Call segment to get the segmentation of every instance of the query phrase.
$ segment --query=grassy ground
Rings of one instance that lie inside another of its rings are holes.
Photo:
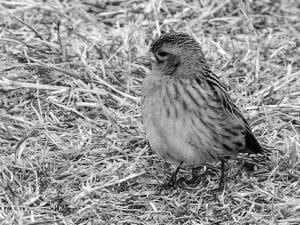
[[[296,0],[256,1],[228,0],[222,1],[210,0],[188,1],[171,0],[159,1],[124,0],[74,1],[10,1],[0,0],[0,213],[0,225],[21,224],[91,224],[206,224],[300,224],[300,74],[300,3]],[[193,35],[200,43],[212,69],[231,89],[231,95],[249,120],[260,143],[279,149],[273,153],[270,168],[260,169],[250,176],[244,171],[237,176],[238,165],[235,161],[227,165],[228,182],[224,193],[217,193],[213,190],[218,186],[219,171],[204,167],[199,173],[199,182],[186,182],[191,176],[191,168],[184,167],[179,174],[181,181],[176,188],[157,193],[157,188],[169,178],[174,166],[167,164],[148,148],[140,116],[140,89],[143,78],[148,68],[137,58],[146,52],[152,40],[164,31],[182,31]]]

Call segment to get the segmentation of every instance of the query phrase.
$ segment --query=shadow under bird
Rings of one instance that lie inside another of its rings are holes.
[[[152,45],[150,50],[154,57],[152,57],[152,70],[149,72],[144,80],[142,88],[142,116],[147,138],[149,141],[151,148],[166,160],[176,163],[178,166],[171,179],[174,179],[182,163],[189,165],[203,165],[215,162],[220,161],[222,166],[220,188],[222,188],[224,176],[224,162],[227,158],[232,159],[237,158],[239,154],[254,155],[265,155],[266,151],[257,141],[247,122],[236,105],[232,101],[224,86],[208,66],[200,46],[197,41],[187,34],[179,33],[168,33],[159,37]]]

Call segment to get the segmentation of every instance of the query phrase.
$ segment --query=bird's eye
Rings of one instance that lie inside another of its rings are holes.
[[[158,56],[162,58],[166,57],[168,54],[168,53],[164,51],[161,51],[157,53]]]

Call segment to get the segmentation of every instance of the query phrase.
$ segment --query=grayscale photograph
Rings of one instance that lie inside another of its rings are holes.
[[[300,0],[294,0],[40,0],[0,0],[0,225],[300,225]]]

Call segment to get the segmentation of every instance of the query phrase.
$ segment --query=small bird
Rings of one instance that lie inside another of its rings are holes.
[[[149,141],[151,148],[166,160],[176,163],[178,166],[171,179],[175,177],[182,163],[189,165],[203,165],[221,161],[222,169],[220,185],[224,176],[224,161],[227,159],[234,159],[240,154],[264,154],[264,150],[256,139],[247,122],[236,105],[232,101],[225,87],[208,66],[200,46],[197,41],[187,34],[181,33],[166,33],[153,42],[150,51],[153,55],[152,60],[152,69],[147,75],[143,82],[142,91],[142,118],[146,133],[146,136]]]

